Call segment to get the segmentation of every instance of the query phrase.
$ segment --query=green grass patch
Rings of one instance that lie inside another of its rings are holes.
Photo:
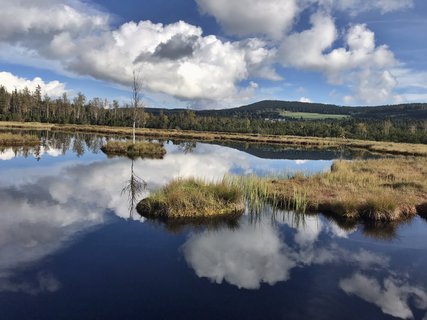
[[[176,179],[172,181],[164,187],[138,203],[137,210],[143,217],[160,218],[189,218],[239,215],[244,212],[245,206],[242,195],[241,190],[235,186],[231,185],[226,179],[218,182],[208,182],[197,179],[192,178],[188,179]]]
[[[279,113],[281,116],[296,119],[312,120],[333,119],[344,119],[350,117],[349,115],[337,114],[322,114],[318,113],[298,112],[284,111]]]

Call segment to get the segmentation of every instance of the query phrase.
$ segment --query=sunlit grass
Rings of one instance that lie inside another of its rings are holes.
[[[303,178],[271,181],[273,198],[281,204],[299,206],[311,211],[326,211],[346,218],[357,219],[363,219],[375,221],[389,221],[402,219],[416,214],[427,200],[427,160],[423,158],[396,158],[394,159],[382,159],[358,161],[334,161],[330,172],[320,173]],[[301,197],[307,202],[301,202]]]
[[[188,217],[205,217],[238,214],[243,213],[245,207],[240,189],[230,184],[226,179],[216,182],[207,182],[199,179],[191,178],[186,179],[177,179],[173,180],[167,185],[140,202],[137,206],[138,212],[142,215],[148,217],[184,218]]]

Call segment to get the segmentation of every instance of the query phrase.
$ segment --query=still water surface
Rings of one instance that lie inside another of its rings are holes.
[[[255,219],[247,214],[236,222],[217,225],[187,226],[167,225],[145,220],[129,210],[129,198],[121,191],[130,177],[132,161],[125,158],[107,158],[99,149],[105,138],[92,136],[71,137],[59,134],[45,141],[45,146],[37,150],[20,150],[4,149],[0,155],[0,319],[394,319],[427,319],[427,222],[418,217],[404,224],[385,227],[343,224],[321,215],[296,215],[291,212],[265,213]],[[227,173],[265,175],[298,171],[315,172],[328,170],[334,158],[350,158],[354,155],[346,151],[310,152],[258,146],[181,143],[176,145],[170,142],[166,146],[168,153],[163,160],[137,160],[133,162],[134,173],[146,181],[148,187],[142,197],[165,184],[172,178],[193,176],[217,180]]]

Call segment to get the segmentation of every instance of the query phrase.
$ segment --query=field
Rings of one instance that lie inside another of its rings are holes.
[[[335,114],[324,114],[316,113],[300,112],[296,112],[284,111],[280,113],[281,116],[290,118],[299,119],[312,120],[333,119],[342,119],[350,117],[349,115]]]

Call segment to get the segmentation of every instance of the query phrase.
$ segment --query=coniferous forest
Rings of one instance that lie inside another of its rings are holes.
[[[419,143],[427,143],[427,119],[423,116],[427,109],[425,105],[412,105],[388,106],[371,108],[343,107],[315,104],[303,104],[287,102],[281,102],[286,110],[308,112],[314,111],[326,114],[335,114],[340,112],[349,116],[339,119],[317,119],[289,118],[285,116],[279,116],[269,101],[262,105],[261,101],[251,111],[251,106],[224,110],[208,110],[204,111],[143,108],[139,108],[136,113],[137,127],[207,131],[284,135],[331,137],[385,141]],[[81,92],[71,99],[65,94],[60,98],[52,98],[46,95],[42,95],[40,86],[33,92],[27,89],[8,92],[4,87],[0,86],[0,121],[16,121],[70,124],[83,124],[113,126],[132,126],[134,112],[130,105],[121,104],[117,101],[110,102],[105,99],[96,98],[89,100]],[[419,116],[405,116],[405,110],[416,112]],[[383,116],[383,114],[391,115],[390,110],[399,110],[398,116]]]

